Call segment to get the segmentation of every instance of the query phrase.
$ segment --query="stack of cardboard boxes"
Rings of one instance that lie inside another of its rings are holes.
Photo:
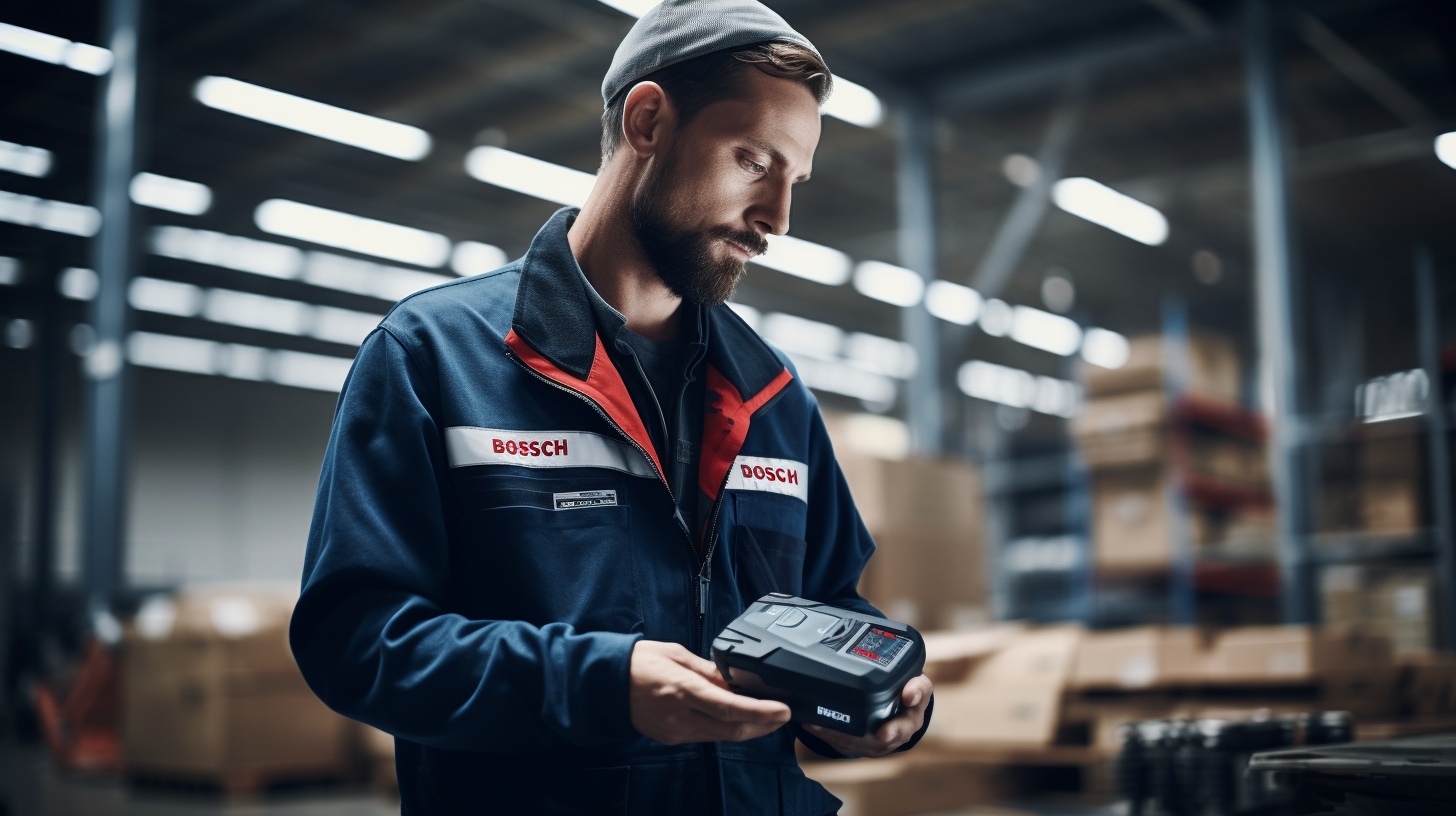
[[[1241,373],[1236,349],[1228,339],[1200,334],[1189,338],[1185,363],[1177,363],[1169,344],[1157,335],[1133,338],[1128,363],[1116,370],[1087,365],[1082,376],[1089,399],[1070,429],[1092,474],[1094,560],[1099,569],[1110,571],[1165,570],[1174,560],[1176,536],[1186,534],[1199,552],[1221,558],[1249,561],[1267,559],[1273,554],[1273,521],[1267,490],[1268,477],[1262,426],[1254,416],[1237,408]],[[1180,396],[1170,398],[1166,384],[1170,378],[1182,381]]]
[[[1321,589],[1325,622],[1336,625],[1359,626],[1389,639],[1398,658],[1422,659],[1430,654],[1433,642],[1434,580],[1431,567],[1383,567],[1354,564],[1327,566],[1321,573]]]
[[[149,599],[125,633],[122,690],[122,728],[126,769],[132,777],[217,784],[230,794],[243,795],[280,780],[344,776],[354,770],[353,724],[328,709],[307,686],[288,648],[287,629],[296,590],[253,587],[204,588]]]
[[[889,616],[926,630],[962,628],[988,620],[981,482],[979,472],[965,462],[921,457],[887,458],[862,452],[866,446],[854,438],[857,426],[831,414],[826,419],[838,460],[862,518],[878,547],[864,573],[858,590]]]
[[[1319,527],[1321,532],[1333,534],[1353,533],[1379,538],[1411,536],[1423,527],[1425,498],[1423,478],[1425,435],[1421,416],[1358,425],[1349,442],[1327,447],[1322,458],[1324,474],[1319,505]]]

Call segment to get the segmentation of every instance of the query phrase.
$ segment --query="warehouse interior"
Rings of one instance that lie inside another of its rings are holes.
[[[1451,470],[1456,394],[1456,110],[1456,5],[1436,0],[771,0],[765,3],[816,44],[836,75],[810,182],[796,188],[791,231],[752,265],[729,305],[790,359],[820,405],[849,487],[877,546],[859,591],[889,617],[921,630],[937,702],[931,729],[915,751],[886,759],[827,761],[801,749],[801,767],[858,815],[1188,813],[1195,789],[1149,770],[1181,745],[1217,745],[1236,791],[1204,813],[1402,812],[1300,809],[1273,780],[1318,776],[1296,755],[1393,741],[1439,770],[1411,800],[1436,809],[1455,801],[1456,711],[1456,541]],[[553,211],[582,202],[600,162],[601,81],[618,43],[653,0],[13,0],[0,13],[0,789],[0,813],[398,813],[391,737],[330,713],[309,691],[288,654],[285,634],[338,394],[358,345],[400,297],[519,258]]]

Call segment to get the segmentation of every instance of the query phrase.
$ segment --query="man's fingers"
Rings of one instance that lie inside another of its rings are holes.
[[[761,723],[737,722],[727,722],[697,711],[689,711],[688,715],[691,721],[692,730],[698,735],[695,741],[742,741],[764,736],[783,726],[781,722]]]
[[[696,711],[721,721],[733,723],[761,723],[778,725],[788,721],[791,712],[785,704],[770,700],[762,700],[733,693],[704,681],[685,685],[684,689],[689,692],[688,705]]]
[[[719,688],[727,690],[727,685],[715,663],[692,654],[685,649],[677,661],[683,666]]]

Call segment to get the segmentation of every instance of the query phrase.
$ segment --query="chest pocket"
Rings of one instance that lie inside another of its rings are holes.
[[[802,590],[806,543],[803,537],[806,507],[801,500],[788,496],[753,493],[735,493],[733,497],[736,523],[733,553],[735,578],[743,607],[771,591],[798,595]]]
[[[630,487],[626,478],[546,478],[494,475],[469,479],[457,485],[452,523],[452,581],[459,608],[475,618],[522,620],[538,625],[561,622],[572,624],[579,631],[633,631],[641,626],[630,513]]]

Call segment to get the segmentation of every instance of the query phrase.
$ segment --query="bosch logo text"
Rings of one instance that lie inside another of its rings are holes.
[[[540,457],[565,456],[568,452],[567,440],[563,439],[540,441],[526,441],[504,440],[495,437],[492,441],[493,452],[528,457]]]
[[[848,724],[851,721],[849,715],[820,706],[817,706],[817,713],[822,716]]]
[[[799,484],[799,473],[793,469],[766,467],[754,465],[742,464],[740,469],[744,479],[753,479],[783,482],[794,485]]]

